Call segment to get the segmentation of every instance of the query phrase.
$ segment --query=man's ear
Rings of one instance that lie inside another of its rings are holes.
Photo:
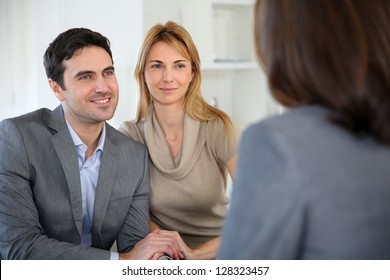
[[[63,94],[63,90],[59,84],[55,81],[51,79],[48,80],[49,84],[49,85],[52,91],[55,95],[58,100],[62,102],[65,99]]]

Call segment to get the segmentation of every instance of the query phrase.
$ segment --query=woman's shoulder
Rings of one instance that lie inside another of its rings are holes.
[[[212,131],[216,129],[222,129],[224,128],[224,124],[222,120],[223,119],[217,118],[214,119],[200,122],[203,123],[208,130]]]
[[[221,139],[225,139],[231,142],[238,142],[238,141],[241,136],[241,132],[240,128],[233,120],[229,119],[228,118],[229,123],[227,125],[221,118],[217,118],[215,119],[206,121],[205,124],[206,130],[206,134],[209,139],[211,138],[221,140]]]
[[[238,152],[238,145],[240,134],[238,128],[232,125],[232,131],[228,131],[228,130],[223,120],[219,118],[211,120],[204,122],[206,133],[206,142],[208,146],[217,156],[219,158],[226,162],[229,159]]]
[[[142,121],[137,123],[135,120],[130,120],[132,121],[124,121],[118,128],[118,130],[129,137],[130,137],[139,142],[144,143],[143,123]]]
[[[334,150],[336,146],[340,149],[346,149],[351,146],[360,145],[362,140],[364,143],[364,138],[360,137],[333,121],[331,117],[333,112],[329,109],[320,106],[310,105],[299,107],[287,111],[281,115],[270,117],[253,124],[249,126],[244,130],[243,137],[245,143],[256,145],[256,143],[264,142],[286,148],[288,147],[295,151],[302,151],[303,154],[313,150]]]
[[[206,133],[206,137],[209,141],[216,138],[225,138],[227,137],[226,128],[223,121],[222,120],[218,118],[219,119],[208,120],[206,121],[202,121],[201,124],[204,128]]]
[[[254,128],[272,127],[276,129],[281,128],[281,130],[286,131],[286,128],[290,128],[293,132],[294,131],[307,128],[307,126],[317,126],[319,122],[328,122],[328,118],[330,111],[324,107],[312,105],[307,105],[289,109],[287,109],[281,114],[269,116],[263,119],[248,125],[247,128],[256,129]],[[304,126],[301,125],[304,124]]]

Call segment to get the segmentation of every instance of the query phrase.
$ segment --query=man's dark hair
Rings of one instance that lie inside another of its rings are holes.
[[[55,81],[64,89],[65,89],[63,78],[64,69],[63,61],[66,60],[71,59],[77,50],[90,46],[96,46],[105,49],[110,56],[113,63],[112,53],[110,47],[110,41],[104,36],[99,33],[86,28],[74,28],[66,31],[57,36],[49,46],[46,51],[43,57],[43,61],[47,77]]]

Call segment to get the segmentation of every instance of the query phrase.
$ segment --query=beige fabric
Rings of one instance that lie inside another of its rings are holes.
[[[125,122],[120,126],[119,130],[138,141],[147,145],[150,157],[151,193],[150,209],[152,221],[163,229],[178,231],[188,246],[194,248],[211,239],[220,235],[227,208],[228,200],[225,181],[227,171],[225,165],[228,160],[237,153],[237,139],[235,138],[226,143],[224,126],[222,121],[216,121],[202,122],[191,119],[188,115],[185,116],[182,148],[176,159],[172,159],[162,130],[154,114],[150,114],[146,121],[138,124],[131,122]]]

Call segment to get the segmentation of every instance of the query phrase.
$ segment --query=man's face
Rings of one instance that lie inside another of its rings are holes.
[[[66,119],[73,126],[78,126],[99,124],[113,117],[118,101],[119,93],[119,89],[114,69],[111,58],[107,52],[102,48],[94,46],[89,47],[85,47],[76,51],[71,59],[63,61],[64,69],[64,87],[67,89],[62,89],[57,83],[50,81],[51,86],[58,99],[62,102]]]

